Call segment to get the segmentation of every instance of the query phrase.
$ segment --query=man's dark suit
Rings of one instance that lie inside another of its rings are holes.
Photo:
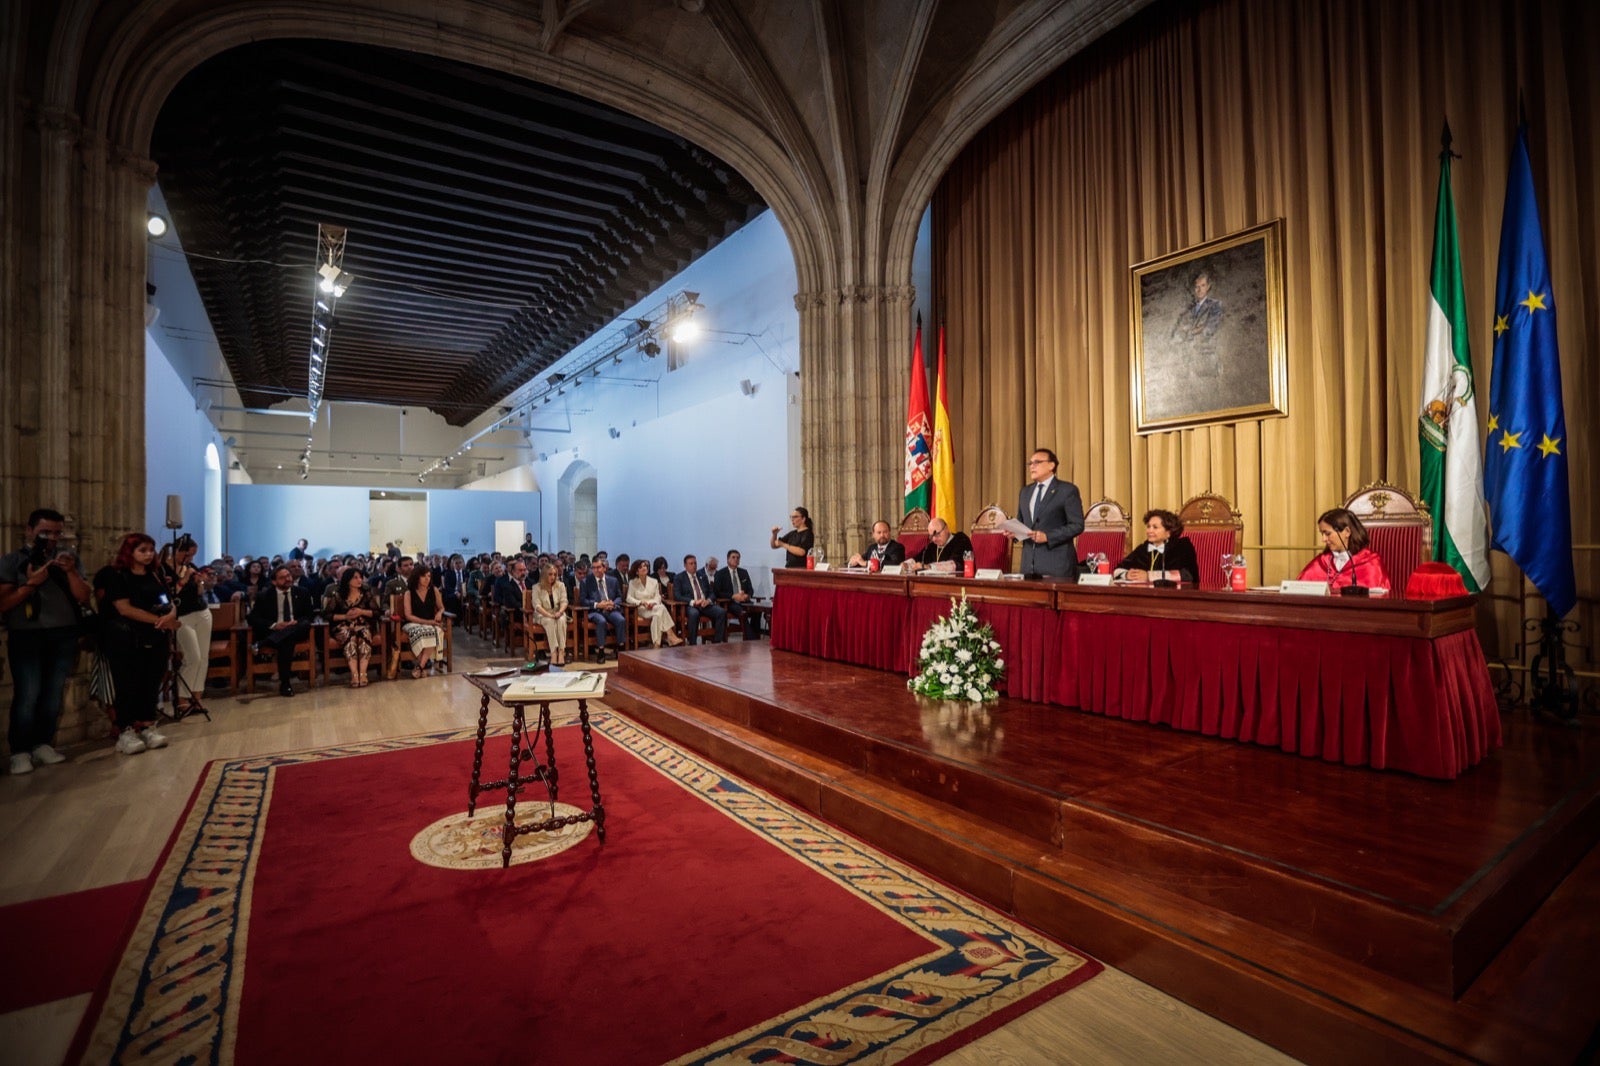
[[[1020,492],[1016,518],[1032,530],[1045,532],[1047,540],[1041,545],[1029,540],[1023,540],[1021,552],[1021,572],[1026,575],[1033,574],[1076,580],[1077,558],[1074,543],[1075,537],[1083,532],[1085,522],[1080,493],[1074,484],[1052,477],[1049,482],[1035,514],[1033,503],[1038,483],[1029,482]]]
[[[581,582],[580,601],[589,610],[588,618],[592,625],[597,656],[603,660],[609,630],[615,629],[619,650],[624,643],[626,632],[626,617],[620,605],[623,601],[621,585],[616,575],[606,572],[603,587],[597,579],[599,575],[590,572]],[[609,611],[600,609],[595,605],[606,600],[614,601],[615,606]]]
[[[302,588],[292,587],[288,590],[294,625],[278,629],[273,628],[280,618],[280,602],[284,592],[272,586],[258,595],[248,615],[248,622],[258,645],[264,650],[270,650],[276,653],[281,692],[291,687],[293,653],[295,645],[308,634],[315,609],[312,599]]]
[[[971,541],[967,534],[959,531],[952,531],[942,548],[931,537],[915,560],[922,565],[929,566],[939,563],[953,563],[959,572],[964,562],[965,555],[973,550]]]
[[[466,590],[466,572],[452,569],[445,569],[440,584],[447,611],[459,615],[462,610],[462,605]]]
[[[697,572],[692,575],[686,570],[674,577],[674,598],[685,605],[686,615],[686,638],[691,645],[697,644],[699,635],[699,620],[702,615],[711,619],[714,626],[714,642],[723,643],[726,639],[727,610],[714,602],[715,592],[703,574]],[[714,601],[703,608],[697,608],[692,602],[697,599],[708,599]]]
[[[890,566],[903,564],[905,560],[905,548],[899,541],[891,538],[887,543],[880,548],[875,542],[870,542],[860,554],[863,559],[869,561],[876,556],[881,566]]]
[[[745,640],[759,639],[761,612],[748,609],[751,601],[735,601],[731,598],[737,591],[753,598],[753,585],[745,568],[724,567],[716,572],[713,593],[718,601],[727,601],[727,613],[740,621]]]

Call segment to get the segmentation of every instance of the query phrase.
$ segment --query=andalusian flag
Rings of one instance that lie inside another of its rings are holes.
[[[1451,190],[1449,132],[1446,126],[1436,213],[1419,424],[1422,497],[1433,514],[1433,557],[1457,569],[1469,590],[1477,593],[1488,585],[1490,574],[1487,558],[1488,535],[1482,481],[1477,412],[1456,221]]]
[[[931,515],[943,519],[954,528],[960,528],[956,507],[953,442],[950,425],[944,328],[942,323],[939,330],[936,401],[934,420],[932,467],[934,505]]]
[[[1565,425],[1554,297],[1528,151],[1526,125],[1519,124],[1512,154],[1500,239],[1487,448],[1486,481],[1494,532],[1492,546],[1511,556],[1548,602],[1550,615],[1559,619],[1574,608],[1577,598],[1573,555],[1568,476],[1569,442]]]
[[[921,347],[921,329],[919,324],[916,334],[910,384],[905,438],[904,501],[906,513],[917,507],[927,510],[931,507],[932,469],[931,451],[932,429],[930,422],[926,370]]]

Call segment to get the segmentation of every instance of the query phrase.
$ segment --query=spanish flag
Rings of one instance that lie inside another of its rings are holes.
[[[936,401],[933,440],[933,467],[934,497],[932,515],[943,520],[953,528],[961,528],[956,506],[953,448],[949,411],[944,325],[939,328]]]

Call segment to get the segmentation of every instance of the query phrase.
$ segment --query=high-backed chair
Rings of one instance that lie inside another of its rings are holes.
[[[1080,564],[1092,553],[1103,553],[1113,566],[1128,554],[1132,519],[1122,504],[1109,498],[1102,498],[1085,509],[1085,531],[1074,541]]]
[[[926,510],[917,506],[906,513],[899,525],[895,538],[904,546],[906,558],[910,559],[919,554],[929,541],[927,530],[930,516]]]
[[[1359,518],[1370,534],[1370,547],[1380,556],[1394,595],[1401,595],[1411,575],[1420,563],[1432,558],[1432,519],[1427,505],[1406,490],[1380,480],[1351,494],[1344,502],[1344,507]]]
[[[999,530],[999,526],[1009,518],[998,504],[991,504],[983,509],[974,519],[969,528],[969,535],[972,542],[975,569],[997,569],[1005,571],[1010,569],[1012,539]]]
[[[218,680],[226,682],[229,696],[237,694],[241,682],[243,649],[248,641],[248,631],[241,633],[238,628],[239,608],[237,603],[231,601],[211,606],[212,633],[208,654],[208,663],[205,677],[207,686]]]
[[[1242,517],[1225,497],[1208,490],[1185,501],[1178,514],[1184,525],[1184,534],[1194,546],[1199,568],[1199,585],[1201,589],[1223,589],[1225,580],[1221,565],[1224,554],[1237,554],[1242,543],[1243,527]]]

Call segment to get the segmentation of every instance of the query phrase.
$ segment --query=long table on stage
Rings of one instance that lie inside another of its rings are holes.
[[[1278,748],[1343,764],[1402,770],[1432,778],[1455,778],[1501,743],[1500,720],[1483,653],[1473,629],[1475,596],[1430,601],[1286,596],[1270,592],[1226,592],[1138,587],[1089,587],[1059,582],[896,576],[786,569],[776,571],[771,640],[772,648],[910,675],[925,630],[963,591],[1005,651],[1005,695]]]

